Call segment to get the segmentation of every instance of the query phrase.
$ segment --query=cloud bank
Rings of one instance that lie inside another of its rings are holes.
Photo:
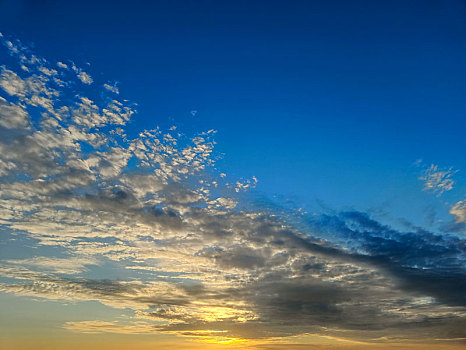
[[[189,138],[175,131],[145,130],[133,138],[127,135],[125,127],[137,113],[133,104],[116,98],[111,85],[104,86],[101,100],[91,99],[81,87],[91,88],[92,78],[75,64],[52,63],[31,53],[19,43],[14,43],[2,38],[6,48],[18,60],[18,67],[0,66],[0,225],[12,235],[28,237],[37,249],[45,247],[54,253],[2,260],[0,274],[4,279],[0,286],[1,292],[58,301],[97,301],[112,308],[133,310],[134,318],[125,324],[91,319],[64,323],[64,329],[88,333],[104,332],[132,334],[149,333],[167,333],[203,339],[230,340],[267,339],[305,334],[314,334],[365,342],[418,340],[421,331],[426,341],[460,341],[466,337],[466,277],[465,262],[466,242],[464,238],[417,229],[403,232],[379,222],[364,213],[355,211],[305,216],[306,226],[298,230],[271,212],[240,209],[241,192],[254,186],[258,179],[228,183],[224,175],[215,169],[213,130]],[[425,175],[426,188],[442,192],[452,188],[451,171],[443,173],[432,167]],[[464,203],[460,202],[451,209],[458,221],[464,220]],[[106,278],[116,267],[124,273],[125,279]],[[91,277],[94,270],[101,274],[101,278]]]

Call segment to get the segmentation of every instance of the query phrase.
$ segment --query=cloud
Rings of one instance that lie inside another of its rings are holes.
[[[454,225],[450,225],[449,229],[453,229],[453,231],[461,232],[466,233],[466,200],[463,200],[458,202],[451,207],[449,212],[453,216],[455,220],[455,224]]]
[[[60,68],[64,69],[68,69],[68,65],[64,63],[59,61],[58,63],[57,61],[57,66]]]
[[[117,85],[115,82],[113,85],[107,84],[103,84],[104,88],[118,95],[119,94],[119,90]]]
[[[138,322],[131,324],[118,324],[113,322],[94,320],[95,321],[90,321],[66,322],[63,326],[64,329],[70,330],[75,332],[91,334],[102,333],[134,334],[156,333],[156,328],[153,324],[142,322]]]
[[[83,83],[89,85],[93,83],[93,80],[91,76],[80,68],[73,64],[71,67],[71,69],[75,72],[78,79]]]
[[[77,74],[77,75],[79,79],[80,79],[82,83],[87,84],[89,84],[88,85],[93,83],[93,80],[90,75],[83,71],[82,71]]]
[[[311,227],[344,240],[350,240],[353,244],[352,250],[356,253],[358,258],[368,259],[370,263],[388,272],[398,281],[399,287],[433,296],[444,303],[466,306],[466,273],[464,267],[466,252],[465,240],[455,236],[435,234],[422,229],[410,232],[399,232],[370,218],[367,214],[359,212],[344,212],[337,215],[312,218]]]
[[[456,221],[456,222],[460,222],[465,223],[466,221],[466,200],[462,201],[460,201],[455,204],[455,205],[451,207],[450,212],[450,214],[454,216]]]
[[[98,264],[97,260],[93,257],[87,258],[83,257],[53,258],[49,257],[40,256],[35,258],[22,259],[6,260],[7,264],[23,266],[27,266],[42,270],[49,271],[54,273],[65,274],[77,274],[87,270],[87,266],[92,265],[96,265]]]
[[[0,126],[9,129],[27,128],[30,122],[29,117],[27,113],[22,106],[12,103],[7,102],[4,98],[0,97]]]
[[[451,168],[442,170],[438,168],[438,166],[432,164],[430,167],[425,170],[423,174],[419,179],[424,182],[424,190],[433,192],[440,196],[446,191],[449,191],[453,189],[454,182],[452,177],[456,172]]]
[[[30,238],[36,249],[45,249],[49,254],[3,260],[0,273],[5,279],[0,286],[2,292],[50,300],[83,302],[93,300],[113,308],[130,308],[138,322],[121,323],[101,320],[66,322],[63,327],[72,331],[126,333],[162,332],[184,336],[213,337],[219,334],[225,339],[265,339],[311,333],[348,339],[353,341],[366,340],[383,336],[415,340],[421,331],[442,339],[464,337],[466,281],[465,272],[465,240],[458,237],[417,229],[403,232],[377,221],[366,213],[356,211],[326,214],[301,215],[302,225],[293,227],[271,210],[246,210],[240,193],[255,186],[257,178],[225,184],[222,173],[216,173],[213,131],[188,137],[158,129],[145,130],[133,138],[127,137],[124,127],[137,114],[134,105],[102,89],[102,100],[93,100],[80,91],[76,94],[76,79],[57,84],[46,60],[37,57],[33,64],[27,58],[28,71],[15,72],[12,67],[2,67],[0,85],[8,96],[1,99],[0,132],[0,225],[12,235],[19,231]],[[112,265],[125,272],[125,280],[91,279],[87,272],[111,270]],[[447,191],[449,175],[441,175],[435,186]],[[463,203],[459,202],[451,211],[461,220]],[[23,48],[17,46],[14,54],[21,56]],[[431,167],[433,175],[439,170]]]

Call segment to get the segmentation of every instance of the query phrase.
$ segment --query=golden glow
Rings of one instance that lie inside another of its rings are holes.
[[[224,319],[234,319],[238,322],[244,322],[247,320],[255,319],[255,315],[251,312],[245,310],[237,309],[231,307],[209,306],[205,307],[200,307],[198,311],[198,316],[201,320],[205,321],[210,322],[216,321]]]
[[[215,337],[207,336],[204,338],[202,337],[198,340],[205,343],[217,344],[228,345],[240,344],[244,344],[248,343],[248,340],[246,339],[231,337],[213,336]]]

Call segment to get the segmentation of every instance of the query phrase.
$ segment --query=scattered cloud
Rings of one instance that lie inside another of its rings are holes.
[[[417,339],[419,331],[440,339],[456,339],[464,337],[466,306],[465,240],[455,236],[418,229],[403,232],[379,222],[366,213],[354,211],[326,214],[303,215],[299,230],[268,211],[240,210],[241,192],[255,186],[257,178],[223,185],[224,174],[215,172],[213,131],[189,138],[158,129],[144,130],[136,137],[128,138],[123,129],[136,113],[134,105],[103,90],[101,101],[65,90],[73,83],[58,84],[44,59],[37,58],[27,71],[15,72],[12,67],[1,67],[0,86],[8,97],[0,99],[0,225],[12,235],[20,231],[33,240],[35,247],[57,252],[33,257],[1,260],[0,275],[5,278],[0,285],[1,292],[59,301],[97,301],[114,309],[130,308],[135,315],[130,322],[91,320],[65,322],[63,327],[74,332],[135,334],[157,332],[228,341],[314,334],[352,341],[364,341],[378,338]],[[442,171],[432,165],[423,176],[427,189],[438,193],[452,188],[452,170]],[[118,280],[89,278],[88,271],[97,267],[104,271],[116,265],[128,274],[126,279]],[[464,220],[464,202],[459,202],[451,209],[457,220]],[[16,55],[24,55],[21,46],[7,46]],[[73,65],[78,80],[83,72]]]
[[[91,76],[81,68],[77,67],[73,62],[70,69],[75,72],[77,77],[81,83],[89,85],[93,83],[93,80]],[[60,64],[61,62],[59,64],[60,67],[65,68],[64,65],[65,64]]]

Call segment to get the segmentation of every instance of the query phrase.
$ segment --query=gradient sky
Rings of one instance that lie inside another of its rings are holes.
[[[0,345],[4,349],[230,349],[392,349],[454,349],[466,345],[466,116],[466,3],[462,1],[104,1],[2,0],[0,4]]]

